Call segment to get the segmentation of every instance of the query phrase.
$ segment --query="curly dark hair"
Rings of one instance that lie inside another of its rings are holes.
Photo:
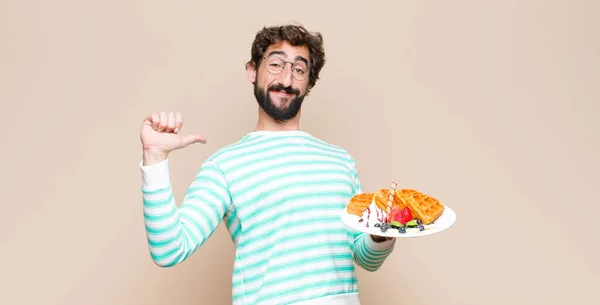
[[[252,44],[251,53],[251,60],[246,64],[251,64],[255,67],[259,67],[265,52],[270,45],[284,41],[294,46],[306,46],[310,54],[310,65],[308,89],[313,88],[319,78],[319,74],[325,63],[325,55],[323,45],[323,38],[321,33],[317,32],[310,32],[301,25],[291,25],[286,25],[265,27],[257,33]]]

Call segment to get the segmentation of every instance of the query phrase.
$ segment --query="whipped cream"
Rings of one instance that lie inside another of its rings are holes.
[[[375,225],[373,224],[384,222],[387,217],[387,213],[379,208],[376,204],[374,198],[368,207],[364,210],[359,222],[367,227],[371,227]]]

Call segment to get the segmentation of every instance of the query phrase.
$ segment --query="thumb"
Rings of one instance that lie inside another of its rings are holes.
[[[190,144],[199,143],[205,144],[206,143],[206,139],[201,136],[193,134],[192,135],[188,135],[183,137],[182,143],[184,147],[190,145]]]

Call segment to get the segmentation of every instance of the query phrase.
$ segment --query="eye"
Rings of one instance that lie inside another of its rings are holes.
[[[296,63],[293,67],[293,68],[295,72],[304,74],[306,72],[307,68],[304,64],[298,63]]]

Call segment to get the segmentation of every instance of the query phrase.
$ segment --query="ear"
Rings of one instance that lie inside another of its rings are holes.
[[[257,72],[255,65],[253,62],[250,62],[246,64],[246,69],[249,81],[253,84],[254,84],[256,80]]]

